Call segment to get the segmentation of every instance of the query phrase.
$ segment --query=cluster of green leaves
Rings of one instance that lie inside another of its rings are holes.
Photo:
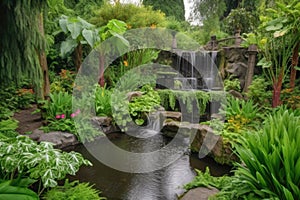
[[[241,195],[253,193],[260,198],[287,199],[291,200],[296,199],[300,196],[300,188],[299,190],[300,179],[299,166],[300,168],[299,150],[298,145],[300,141],[300,119],[299,110],[297,111],[288,110],[283,106],[266,119],[262,130],[247,135],[245,142],[240,146],[235,147],[241,159],[244,164],[239,166],[235,173],[236,179],[240,183],[240,187],[235,189],[236,194]]]
[[[235,90],[236,91],[240,91],[241,89],[241,85],[239,84],[241,84],[238,78],[231,79],[229,78],[227,79],[225,79],[224,82],[224,87],[225,91]]]
[[[149,85],[144,85],[141,90],[143,93],[143,95],[138,97],[134,97],[129,104],[129,111],[130,115],[134,118],[136,124],[139,125],[143,125],[145,121],[143,118],[143,114],[147,114],[153,111],[157,108],[159,107],[160,103],[160,96],[159,96],[157,91],[156,91]]]
[[[205,171],[206,172],[199,171],[201,170],[195,169],[196,173],[197,171],[197,176],[189,183],[184,186],[184,189],[189,190],[198,187],[214,187],[218,189],[221,189],[229,185],[232,180],[232,178],[228,176],[216,177],[210,175],[210,172],[208,166]]]
[[[101,197],[100,196],[100,191],[99,191],[95,189],[88,183],[79,183],[79,181],[76,181],[70,182],[67,178],[63,186],[58,186],[46,192],[42,197],[46,200],[61,200],[63,199],[68,200],[72,200],[76,199],[81,200],[92,200],[90,199],[97,200],[104,200],[107,198]]]
[[[259,109],[257,104],[256,104],[251,100],[247,100],[238,99],[229,95],[226,102],[221,102],[221,107],[218,113],[225,117],[225,121],[221,121],[221,119],[213,119],[207,122],[202,122],[202,124],[207,124],[213,129],[215,134],[218,134],[222,136],[225,143],[232,143],[230,144],[242,143],[245,137],[246,132],[250,130],[255,130],[259,129],[260,125],[260,121],[264,117],[259,113],[260,109]]]
[[[43,111],[45,111],[47,120],[55,120],[57,117],[58,116],[64,115],[64,117],[59,117],[60,118],[71,118],[72,110],[72,96],[67,92],[61,92],[63,91],[58,92],[50,93],[49,98],[50,96],[50,100],[48,102],[47,100],[39,102],[44,105],[41,107]]]
[[[14,110],[28,108],[32,105],[31,104],[35,102],[35,97],[34,91],[30,88],[30,84],[26,82],[22,82],[22,84],[18,86],[11,82],[10,86],[4,87],[6,86],[0,87],[0,108],[4,108],[0,110],[0,116],[3,112],[3,114],[7,113],[7,110],[16,111]]]
[[[60,92],[67,92],[71,94],[73,90],[73,84],[75,77],[76,74],[75,73],[68,70],[61,69],[61,71],[59,74],[59,76],[56,75],[54,76],[50,86],[50,91],[51,93]]]
[[[19,134],[16,131],[16,130],[18,126],[18,121],[14,119],[8,118],[9,119],[4,119],[0,120],[0,139],[3,139],[17,136]]]
[[[272,92],[269,90],[270,84],[271,83],[264,78],[265,77],[259,76],[255,76],[252,81],[251,85],[248,87],[248,91],[246,94],[246,96],[261,107],[270,107],[271,103]]]
[[[101,87],[98,85],[97,84],[95,91],[95,111],[97,116],[112,116],[111,99],[111,91],[105,87]]]
[[[54,149],[52,144],[47,142],[42,142],[38,144],[26,136],[17,136],[17,137],[4,140],[0,140],[0,165],[2,169],[1,174],[1,179],[9,180],[17,176],[22,177],[28,177],[32,179],[39,180],[44,188],[51,187],[55,187],[57,184],[57,180],[61,180],[68,174],[75,175],[81,165],[91,165],[91,163],[83,158],[82,155],[76,152],[71,152],[67,153],[57,149]]]

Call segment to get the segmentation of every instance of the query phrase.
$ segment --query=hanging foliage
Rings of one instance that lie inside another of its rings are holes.
[[[33,80],[33,84],[37,87],[41,88],[41,79],[42,77],[40,64],[38,58],[38,54],[45,46],[45,42],[39,31],[39,15],[46,6],[48,2],[45,0],[5,0],[0,3],[0,46],[0,85],[9,84],[12,80],[18,84],[25,78],[29,78]]]

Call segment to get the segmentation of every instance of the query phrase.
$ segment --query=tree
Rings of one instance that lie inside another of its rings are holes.
[[[127,24],[129,29],[132,28],[137,28],[155,26],[159,26],[161,27],[165,25],[166,19],[164,13],[158,11],[154,11],[151,7],[139,6],[132,4],[121,4],[120,2],[116,2],[114,5],[107,3],[103,4],[100,9],[95,11],[95,15],[91,18],[90,22],[98,27],[106,25],[111,19],[117,19],[123,21]]]
[[[0,81],[2,85],[9,84],[12,80],[18,84],[25,78],[30,78],[35,86],[35,89],[39,97],[47,96],[48,94],[49,88],[43,88],[43,86],[50,87],[47,79],[47,67],[45,59],[45,42],[43,34],[42,12],[47,6],[47,0],[5,0],[0,3],[0,27],[1,25],[0,34]],[[42,65],[43,69],[40,69]],[[43,77],[45,81],[42,81]]]
[[[162,2],[161,0],[143,0],[143,4],[146,6],[152,6],[154,10],[159,10],[166,14],[166,16],[174,16],[176,20],[180,21],[184,21],[185,19],[185,12],[184,1],[182,0],[170,0]]]
[[[107,24],[98,28],[94,25],[87,22],[79,17],[73,17],[63,16],[59,21],[60,26],[64,33],[69,35],[66,40],[62,42],[61,47],[61,55],[64,56],[69,53],[73,52],[75,48],[75,52],[76,56],[75,63],[78,71],[80,67],[82,62],[82,44],[88,44],[91,48],[96,49],[99,53],[99,68],[100,72],[99,77],[99,82],[100,86],[104,87],[105,83],[104,76],[105,60],[105,56],[104,52],[106,52],[100,44],[107,39],[112,36],[116,36],[119,40],[115,40],[115,46],[116,48],[120,47],[120,44],[124,46],[129,46],[128,42],[120,35],[126,31],[126,23],[122,21],[114,19],[110,20]],[[106,50],[110,50],[112,53],[111,47],[105,46]],[[100,45],[100,48],[97,47]]]

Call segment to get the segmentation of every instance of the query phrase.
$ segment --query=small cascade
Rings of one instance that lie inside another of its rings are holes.
[[[175,69],[179,71],[178,76],[174,78],[175,85],[175,89],[189,90],[193,89],[214,90],[221,88],[220,80],[218,76],[218,70],[216,66],[217,51],[194,51],[176,50],[177,57],[176,60],[176,65]]]
[[[134,136],[138,138],[147,138],[152,137],[160,133],[160,131],[162,128],[162,121],[161,117],[160,112],[154,112],[147,115],[147,122],[148,122],[146,126],[142,127],[138,127],[139,130],[135,130],[135,132]]]

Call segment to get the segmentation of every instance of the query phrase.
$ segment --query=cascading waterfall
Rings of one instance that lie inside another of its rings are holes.
[[[178,76],[173,81],[180,81],[182,85],[181,89],[185,90],[196,89],[213,90],[221,87],[218,80],[218,70],[216,66],[215,67],[217,56],[218,51],[194,51],[176,50],[175,52],[177,55],[176,64],[176,68],[179,72]]]

